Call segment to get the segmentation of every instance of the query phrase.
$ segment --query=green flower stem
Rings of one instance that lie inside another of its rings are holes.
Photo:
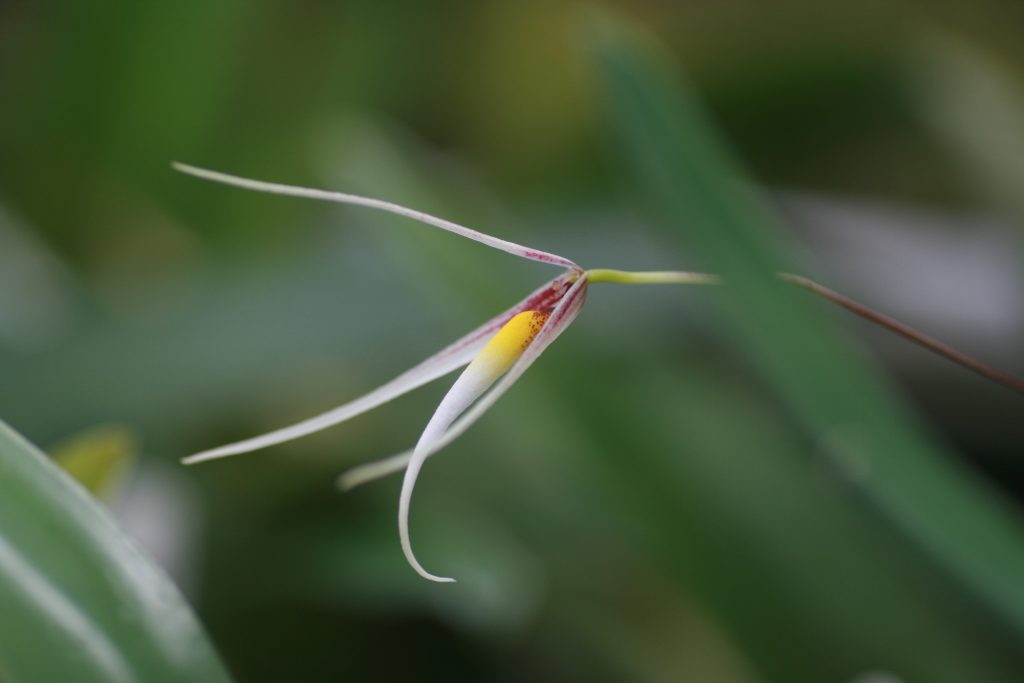
[[[656,271],[634,272],[610,269],[595,269],[587,271],[588,281],[592,283],[646,284],[720,284],[720,279],[714,275],[694,272],[676,271]]]

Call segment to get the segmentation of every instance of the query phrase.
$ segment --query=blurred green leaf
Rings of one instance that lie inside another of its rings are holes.
[[[95,496],[102,500],[110,500],[124,482],[135,462],[138,446],[132,432],[125,428],[109,425],[104,425],[75,436],[51,449],[51,456],[62,468]]]
[[[878,375],[857,359],[848,342],[838,335],[802,293],[788,291],[772,274],[788,269],[776,245],[781,230],[759,194],[745,181],[715,133],[696,97],[664,64],[653,45],[608,23],[597,34],[600,61],[618,127],[644,188],[651,195],[660,214],[659,235],[679,248],[681,258],[694,249],[706,259],[702,265],[721,274],[729,285],[714,292],[732,341],[761,373],[820,451],[855,486],[945,567],[959,577],[1020,630],[1024,630],[1024,535],[1015,511],[1002,496],[961,465],[928,434]]]
[[[0,655],[0,678],[6,683],[49,681],[117,682],[228,681],[228,677],[192,612],[167,578],[124,536],[98,504],[45,456],[0,421]]]

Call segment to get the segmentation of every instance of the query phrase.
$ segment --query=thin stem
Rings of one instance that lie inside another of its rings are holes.
[[[784,281],[803,288],[823,298],[928,350],[1019,393],[1024,394],[1024,380],[995,369],[911,327],[855,301],[803,276],[787,273],[778,273],[779,277]],[[717,275],[682,271],[661,271],[635,272],[607,269],[587,270],[588,281],[624,284],[720,284],[721,280]]]
[[[780,273],[779,277],[785,281],[808,290],[838,305],[871,322],[881,326],[928,350],[1019,393],[1024,394],[1024,381],[1018,378],[993,368],[947,345],[892,318],[871,309],[805,277],[787,273]]]

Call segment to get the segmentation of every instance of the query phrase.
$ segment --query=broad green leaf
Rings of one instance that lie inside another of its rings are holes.
[[[167,578],[129,541],[95,500],[43,454],[0,421],[0,679],[6,683],[34,683],[40,681],[131,682],[226,681],[230,679],[190,609]]]
[[[935,559],[1020,630],[1024,629],[1024,531],[1017,513],[1003,496],[961,463],[927,431],[872,368],[861,360],[807,295],[787,289],[772,274],[790,269],[778,246],[779,222],[757,191],[744,179],[689,86],[669,70],[653,44],[606,23],[598,33],[599,58],[618,128],[644,190],[651,196],[659,216],[658,235],[678,248],[681,268],[693,267],[686,254],[703,256],[701,265],[720,273],[728,284],[714,292],[736,350],[747,357],[816,445],[818,451],[848,475],[848,481]]]

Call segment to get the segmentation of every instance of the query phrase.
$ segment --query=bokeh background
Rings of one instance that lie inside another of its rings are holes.
[[[187,469],[177,463],[183,455],[280,426],[344,402],[386,381],[534,288],[550,271],[390,216],[224,188],[173,173],[168,162],[178,160],[263,179],[348,190],[397,201],[598,267],[699,269],[714,263],[663,241],[617,134],[587,28],[592,8],[580,2],[352,2],[253,0],[106,3],[12,1],[0,4],[0,417],[51,452],[94,452],[119,467],[104,500],[185,592],[239,681],[852,681],[868,683],[1018,680],[1024,665],[1021,624],[934,555],[861,491],[865,463],[822,456],[834,434],[810,431],[730,336],[704,289],[595,287],[580,319],[486,418],[426,467],[414,501],[413,535],[424,565],[461,581],[437,586],[417,578],[402,559],[395,528],[398,482],[392,478],[342,496],[333,485],[339,471],[412,445],[449,383],[439,382],[328,432],[252,455]],[[1024,4],[992,0],[736,2],[608,2],[614,16],[652,30],[674,70],[690,79],[716,126],[783,218],[772,239],[802,271],[1006,370],[1024,372]],[[977,491],[1013,520],[1024,494],[1024,399],[835,310],[822,313]],[[957,527],[959,508],[951,503],[942,522]]]

